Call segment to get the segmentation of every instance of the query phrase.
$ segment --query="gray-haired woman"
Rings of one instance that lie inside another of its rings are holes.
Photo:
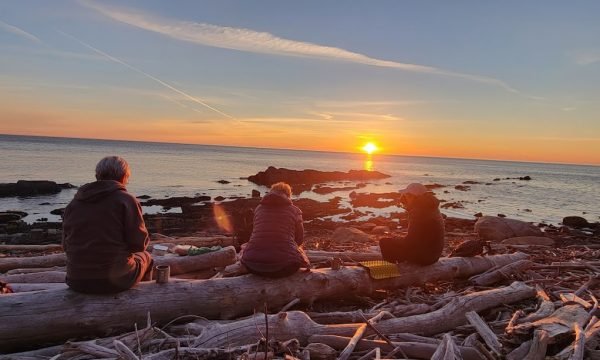
[[[144,223],[140,204],[134,196],[127,192],[125,187],[130,176],[129,164],[122,158],[117,156],[107,156],[96,165],[96,177],[97,181],[83,185],[66,208],[63,217],[63,246],[67,256],[67,284],[75,291],[87,293],[114,293],[129,289],[140,281],[153,264],[150,254],[145,251],[150,239]]]
[[[304,230],[301,210],[292,204],[291,197],[291,188],[288,184],[281,182],[272,185],[270,192],[262,199],[254,214],[253,229],[252,234],[242,253],[240,261],[251,273],[268,277],[285,277],[297,272],[300,268],[309,266],[309,261],[304,252],[300,247],[303,242]]]

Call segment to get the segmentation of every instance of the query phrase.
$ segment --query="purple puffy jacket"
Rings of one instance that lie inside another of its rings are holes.
[[[242,253],[241,261],[246,267],[255,271],[266,272],[276,272],[291,266],[303,267],[308,266],[309,262],[305,254],[299,247],[303,242],[304,229],[301,209],[292,204],[291,200],[283,194],[268,193],[261,201],[255,210],[252,234]]]

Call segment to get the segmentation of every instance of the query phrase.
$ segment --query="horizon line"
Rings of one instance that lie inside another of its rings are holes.
[[[369,155],[359,151],[354,152],[348,151],[320,150],[291,148],[264,147],[252,146],[231,145],[215,144],[189,143],[162,141],[140,140],[114,139],[83,137],[53,136],[45,135],[19,134],[12,134],[0,133],[0,136],[35,137],[40,138],[83,140],[109,141],[120,142],[131,142],[138,143],[161,144],[183,145],[200,146],[209,146],[264,150],[279,150],[305,152],[344,154],[356,154]],[[427,155],[413,155],[385,153],[377,153],[382,156],[405,157],[411,157],[435,159],[468,160],[484,161],[509,162],[531,164],[565,165],[574,166],[587,166],[600,167],[600,164],[584,163],[566,163],[556,162],[534,161],[507,159],[477,158],[457,157],[450,157]],[[378,154],[370,154],[373,156]]]

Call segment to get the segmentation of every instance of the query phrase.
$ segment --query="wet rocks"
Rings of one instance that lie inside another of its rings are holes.
[[[8,223],[12,221],[16,221],[20,220],[24,217],[27,216],[27,213],[19,211],[8,211],[4,212],[0,212],[0,224],[4,224]]]
[[[180,207],[212,200],[210,196],[205,196],[187,197],[174,197],[163,199],[151,199],[140,203],[143,206],[150,206],[157,205],[162,206],[166,208]]]
[[[400,201],[402,194],[397,192],[383,193],[356,193],[354,192],[350,194],[351,201],[352,207],[360,207],[383,208],[393,206],[400,206],[401,202]]]
[[[50,214],[54,215],[58,215],[62,217],[64,213],[65,209],[66,208],[59,208],[57,209],[52,209],[54,210],[50,211]]]
[[[316,186],[312,191],[318,194],[323,195],[339,191],[348,191],[357,189],[362,188],[366,186],[366,184],[362,183],[360,183],[355,186],[347,187],[338,187],[320,186]]]
[[[486,240],[500,241],[509,238],[523,236],[542,236],[543,234],[539,228],[530,223],[513,219],[488,216],[483,216],[477,220],[474,227],[476,232],[478,233],[481,239]]]
[[[339,208],[339,202],[342,198],[337,197],[325,202],[320,202],[315,200],[304,198],[294,200],[294,204],[302,210],[304,220],[311,220],[315,218],[334,215],[348,213],[352,210],[345,208]]]
[[[217,183],[222,184],[228,184],[231,182],[226,180],[221,179],[221,180],[216,181]]]
[[[453,209],[463,209],[464,207],[464,206],[461,201],[457,201],[455,202],[450,202],[442,204],[440,207],[444,209],[452,208]]]
[[[4,183],[0,184],[0,197],[27,196],[32,196],[54,194],[58,193],[65,189],[75,188],[75,186],[69,183],[59,184],[53,181],[41,180],[29,181],[31,180],[20,180],[15,183]]]
[[[260,198],[261,194],[260,191],[256,190],[253,189],[251,193],[252,198]]]
[[[285,182],[291,185],[295,194],[309,190],[316,184],[334,181],[345,181],[343,180],[359,181],[376,180],[390,177],[391,176],[377,171],[357,170],[351,170],[347,172],[335,171],[321,171],[309,169],[303,170],[292,170],[284,168],[278,168],[271,166],[264,171],[248,177],[248,180],[256,184],[266,186],[270,186],[275,183],[280,182]]]
[[[590,226],[590,224],[585,218],[578,216],[568,216],[563,218],[562,223],[563,225],[575,228],[585,228]]]
[[[467,185],[457,185],[454,187],[456,190],[463,191],[467,191],[471,189],[471,187]]]

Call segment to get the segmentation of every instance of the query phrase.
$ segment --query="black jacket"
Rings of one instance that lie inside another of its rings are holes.
[[[411,207],[407,209],[409,217],[408,235],[404,238],[384,238],[380,240],[380,246],[383,258],[388,261],[393,262],[407,262],[423,266],[433,264],[438,260],[442,253],[444,245],[444,220],[438,208],[439,204],[439,200],[431,193],[426,193],[416,198]]]

